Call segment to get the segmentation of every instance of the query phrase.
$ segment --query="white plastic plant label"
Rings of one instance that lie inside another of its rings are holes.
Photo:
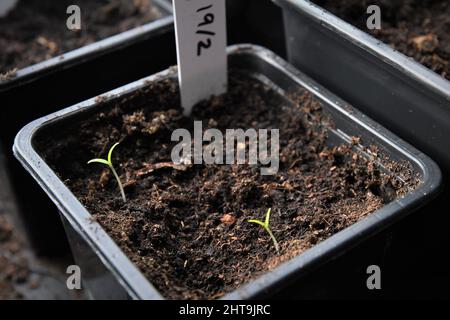
[[[226,92],[227,88],[227,65],[226,42],[226,25],[225,0],[173,0],[175,23],[179,80],[182,106],[186,115],[190,114],[193,106],[200,101]]]
[[[0,0],[0,17],[3,17],[7,15],[16,5],[18,1],[19,0]]]

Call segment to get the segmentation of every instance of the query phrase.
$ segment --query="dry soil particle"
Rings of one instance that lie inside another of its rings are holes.
[[[166,298],[217,298],[280,264],[357,221],[415,186],[416,181],[407,164],[387,163],[392,170],[403,172],[403,181],[396,180],[392,175],[382,173],[374,163],[381,160],[375,147],[368,148],[372,155],[367,159],[353,149],[359,140],[355,138],[351,143],[334,146],[327,145],[329,119],[323,116],[321,103],[307,92],[301,92],[289,101],[256,80],[242,74],[232,73],[228,94],[199,104],[195,109],[192,118],[182,117],[177,86],[171,79],[152,84],[147,89],[105,107],[103,112],[91,115],[91,119],[52,131],[36,143],[40,153],[123,250]],[[217,128],[223,132],[227,128],[278,128],[280,132],[280,168],[278,174],[271,176],[261,176],[258,166],[242,165],[171,165],[171,149],[177,143],[170,140],[173,129],[184,128],[191,130],[195,119],[202,120],[204,128]],[[128,202],[123,204],[116,183],[106,168],[86,165],[86,161],[94,157],[105,156],[109,147],[117,141],[121,141],[113,160],[125,184]],[[263,219],[267,208],[272,208],[271,227],[281,247],[280,255],[276,254],[272,242],[263,229],[246,221],[252,218]]]
[[[0,74],[6,74],[12,70],[19,69],[105,38],[151,21],[161,16],[161,12],[153,6],[151,0],[60,0],[56,1],[48,0],[21,0],[15,8],[5,17],[0,19]],[[68,5],[78,5],[81,10],[81,31],[71,31],[66,26],[66,21],[69,16],[66,12]]]
[[[335,0],[314,0],[312,1],[337,15],[343,19],[368,32],[397,50],[411,57],[450,81],[450,1],[446,0]],[[379,30],[367,30],[366,24],[367,16],[366,11],[368,6],[373,4],[381,6],[382,28]]]

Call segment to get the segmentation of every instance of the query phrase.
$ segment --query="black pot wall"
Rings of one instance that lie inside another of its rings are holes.
[[[318,11],[314,17],[303,9],[307,1],[296,1],[274,0],[281,4],[289,3],[286,7],[285,20],[288,54],[288,58],[291,63],[375,120],[434,159],[443,171],[444,188],[440,197],[392,228],[392,238],[391,251],[387,259],[392,280],[389,289],[383,290],[383,297],[450,297],[448,286],[450,282],[450,262],[442,252],[447,252],[450,244],[450,234],[447,227],[450,222],[446,201],[450,196],[449,180],[450,170],[450,90],[445,90],[448,84],[430,71],[418,65],[412,65],[408,58],[399,58],[405,63],[398,68],[396,54],[389,48],[382,49],[376,39],[368,40],[368,35],[360,34],[341,24],[331,27],[327,25],[331,18]],[[381,53],[367,47],[371,42]],[[301,4],[302,10],[295,10],[295,3]],[[362,255],[354,255],[355,262]],[[435,82],[431,86],[428,81]]]

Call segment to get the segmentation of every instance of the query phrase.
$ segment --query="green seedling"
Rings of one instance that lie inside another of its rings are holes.
[[[279,254],[279,247],[278,243],[269,226],[271,210],[271,208],[270,207],[267,211],[264,222],[260,220],[254,219],[248,220],[248,222],[257,224],[264,228],[264,229],[269,235],[273,242],[277,253]]]
[[[99,158],[93,159],[89,161],[88,160],[88,164],[94,163],[98,163],[103,164],[108,166],[113,174],[117,182],[124,202],[127,202],[123,186],[117,173],[112,163],[112,155],[113,151],[118,144],[119,146],[119,143],[115,143],[109,150],[107,160]]]

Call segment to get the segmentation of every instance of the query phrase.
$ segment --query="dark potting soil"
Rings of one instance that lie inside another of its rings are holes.
[[[30,271],[28,262],[25,256],[22,254],[23,244],[22,240],[17,236],[11,223],[6,218],[4,215],[0,215],[0,300],[13,299],[19,299],[23,298],[22,294],[16,290],[16,285],[25,282],[27,279]]]
[[[45,134],[35,143],[39,152],[127,255],[166,298],[217,298],[264,273],[357,221],[416,186],[417,180],[408,164],[391,162],[383,157],[375,146],[368,146],[369,158],[356,151],[355,145],[362,141],[355,137],[351,142],[331,147],[327,143],[329,119],[322,114],[321,103],[306,91],[297,92],[287,99],[260,82],[239,72],[231,72],[229,93],[199,104],[190,119],[181,115],[177,83],[168,79],[149,84],[146,89],[114,103],[105,103],[103,112],[92,115],[80,123],[66,124]],[[176,142],[171,142],[171,133],[178,128],[186,128],[192,132],[194,120],[203,120],[203,129],[216,128],[224,132],[226,128],[280,129],[280,167],[277,175],[261,176],[259,165],[172,165],[171,151]],[[112,159],[124,183],[128,201],[122,201],[116,182],[106,167],[85,164],[92,158],[106,155],[110,146],[120,141]],[[268,208],[272,209],[270,225],[280,245],[280,255],[277,254],[269,237],[262,228],[246,221],[250,219],[263,219]],[[374,164],[380,160],[393,172],[385,174]],[[403,181],[395,179],[395,175],[401,175]]]
[[[68,51],[81,47],[107,37],[147,23],[161,16],[161,12],[153,5],[151,0],[60,0],[56,1],[48,0],[20,0],[17,6],[5,17],[0,19],[0,74],[13,74],[12,70],[22,68],[47,59]],[[67,28],[66,21],[69,16],[66,12],[68,5],[78,5],[81,10],[81,31],[72,31]]]
[[[397,50],[416,60],[450,81],[450,1],[446,0],[334,0],[312,0],[314,2],[363,30],[370,33],[382,41],[390,45]],[[381,6],[381,30],[368,30],[366,24],[367,16],[366,11],[368,6],[373,4]]]

